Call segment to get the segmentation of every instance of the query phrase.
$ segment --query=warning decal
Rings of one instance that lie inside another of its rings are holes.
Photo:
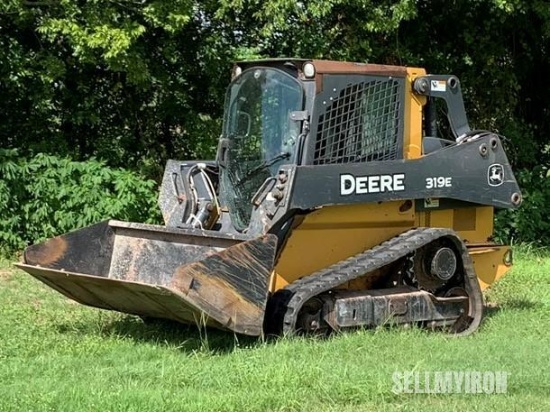
[[[430,85],[431,83],[431,91],[444,92],[446,91],[446,81],[442,80],[431,80]]]

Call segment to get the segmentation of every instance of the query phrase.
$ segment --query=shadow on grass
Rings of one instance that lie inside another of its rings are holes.
[[[83,335],[99,335],[108,338],[114,338],[130,339],[139,343],[151,343],[157,345],[174,348],[183,352],[189,353],[204,352],[218,354],[230,353],[238,348],[252,348],[261,345],[264,341],[260,338],[239,335],[210,328],[199,327],[195,325],[187,325],[172,321],[160,319],[149,319],[143,320],[138,317],[128,315],[117,319],[105,319],[100,317],[96,322],[86,323],[82,322],[58,325],[57,330],[61,333],[69,333]]]
[[[251,337],[193,325],[187,325],[172,321],[160,319],[148,319],[144,320],[136,316],[126,315],[118,315],[114,318],[111,314],[104,315],[101,311],[96,317],[58,324],[57,329],[59,333],[83,336],[99,335],[106,338],[129,339],[138,343],[152,344],[176,349],[186,353],[194,353],[201,352],[213,354],[226,354],[241,348],[254,348],[276,340],[277,338],[264,339],[256,337]],[[484,317],[492,317],[503,311],[532,311],[544,306],[539,302],[521,299],[510,299],[498,304],[490,303],[485,307]],[[338,334],[331,334],[331,336],[338,336]],[[402,328],[397,328],[402,332]]]
[[[493,302],[489,302],[484,308],[484,316],[489,317],[493,316],[497,314],[502,311],[522,311],[526,310],[530,311],[540,309],[544,305],[540,302],[521,299],[510,299],[498,304]]]

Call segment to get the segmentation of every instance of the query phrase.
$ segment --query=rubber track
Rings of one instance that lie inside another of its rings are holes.
[[[481,290],[467,248],[453,230],[441,228],[417,228],[406,232],[363,252],[295,281],[283,289],[286,300],[282,329],[283,334],[295,334],[298,314],[304,303],[315,296],[328,291],[391,263],[438,239],[445,237],[450,238],[461,253],[465,277],[465,287],[470,297],[470,316],[472,320],[467,328],[459,335],[466,335],[475,331],[480,323],[483,307]]]

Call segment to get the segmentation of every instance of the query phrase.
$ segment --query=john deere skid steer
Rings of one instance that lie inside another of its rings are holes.
[[[314,60],[278,59],[236,64],[227,94],[224,124],[215,161],[168,161],[159,196],[165,227],[109,220],[26,248],[21,268],[41,281],[79,303],[147,317],[166,318],[185,323],[197,323],[249,335],[270,333],[321,332],[393,324],[415,325],[466,335],[479,327],[483,309],[482,291],[506,273],[513,262],[510,248],[492,242],[494,208],[517,208],[522,197],[498,134],[470,129],[465,112],[459,80],[453,75],[427,75],[423,69]],[[437,137],[439,127],[446,129],[452,139]],[[444,107],[448,121],[436,115]]]

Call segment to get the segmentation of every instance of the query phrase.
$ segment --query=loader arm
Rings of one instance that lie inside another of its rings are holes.
[[[497,135],[487,134],[461,144],[453,144],[418,159],[385,161],[376,163],[288,167],[282,168],[289,177],[288,192],[288,209],[310,209],[323,206],[334,205],[392,201],[408,199],[420,200],[434,198],[441,198],[503,208],[518,208],[521,202],[521,193],[503,148],[502,143]]]

